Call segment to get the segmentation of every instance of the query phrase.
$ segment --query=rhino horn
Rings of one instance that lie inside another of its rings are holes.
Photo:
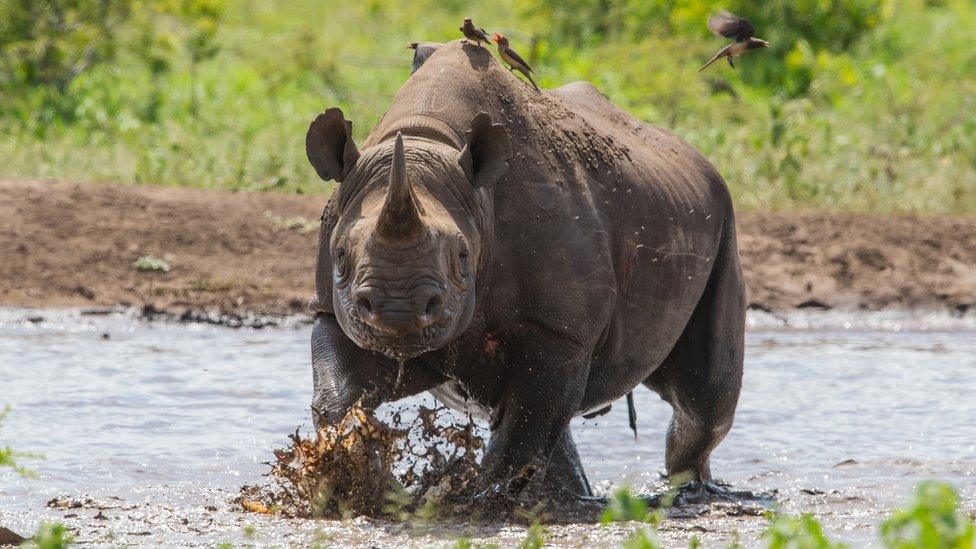
[[[424,224],[421,218],[422,211],[413,190],[407,174],[402,134],[398,132],[395,141],[388,189],[384,203],[377,222],[377,232],[384,240],[395,241],[414,239],[423,234]]]

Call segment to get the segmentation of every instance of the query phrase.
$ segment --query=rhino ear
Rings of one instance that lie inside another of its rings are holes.
[[[311,164],[322,179],[327,181],[331,180],[342,181],[349,172],[360,155],[352,137],[352,123],[345,119],[342,111],[338,108],[330,108],[320,115],[311,123],[306,136],[306,153]]]
[[[492,124],[490,116],[482,111],[472,120],[471,128],[466,134],[466,143],[458,156],[458,163],[474,186],[489,188],[499,180],[508,168],[507,160],[512,156],[511,146],[508,135],[503,126],[499,124]]]

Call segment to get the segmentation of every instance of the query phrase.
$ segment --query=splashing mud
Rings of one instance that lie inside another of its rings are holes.
[[[269,474],[271,482],[262,486],[244,486],[237,501],[247,511],[301,518],[339,518],[353,516],[381,517],[397,519],[412,515],[423,509],[423,514],[450,516],[460,512],[459,506],[470,496],[478,470],[478,459],[484,448],[484,440],[476,432],[476,427],[471,417],[464,423],[449,421],[444,407],[429,408],[421,406],[414,420],[405,422],[399,412],[393,413],[388,424],[357,404],[339,422],[331,423],[324,420],[311,438],[304,438],[298,430],[290,436],[291,446],[275,451],[276,459]]]

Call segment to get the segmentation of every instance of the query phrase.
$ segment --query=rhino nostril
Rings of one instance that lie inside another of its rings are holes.
[[[440,296],[436,295],[428,300],[425,310],[425,314],[431,317],[435,317],[440,313],[442,306],[442,300]]]
[[[356,304],[361,317],[367,317],[371,316],[373,311],[371,302],[368,297],[362,296],[357,299]]]

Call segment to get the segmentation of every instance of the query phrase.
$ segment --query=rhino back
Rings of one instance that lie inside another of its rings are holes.
[[[509,205],[520,211],[524,207],[574,220],[588,210],[601,212],[617,221],[628,221],[627,211],[634,210],[636,218],[646,214],[635,207],[645,203],[661,215],[673,209],[676,214],[694,209],[719,223],[704,223],[706,231],[717,228],[731,208],[725,183],[708,161],[686,142],[664,130],[639,122],[606,100],[595,87],[587,83],[574,83],[552,91],[537,92],[500,65],[486,49],[454,41],[443,46],[400,88],[389,109],[366,140],[365,147],[376,145],[401,131],[406,135],[426,135],[461,148],[474,115],[486,111],[495,123],[504,124],[512,142],[514,154],[508,172],[495,189],[496,206]],[[684,215],[677,215],[671,223],[681,225]]]

